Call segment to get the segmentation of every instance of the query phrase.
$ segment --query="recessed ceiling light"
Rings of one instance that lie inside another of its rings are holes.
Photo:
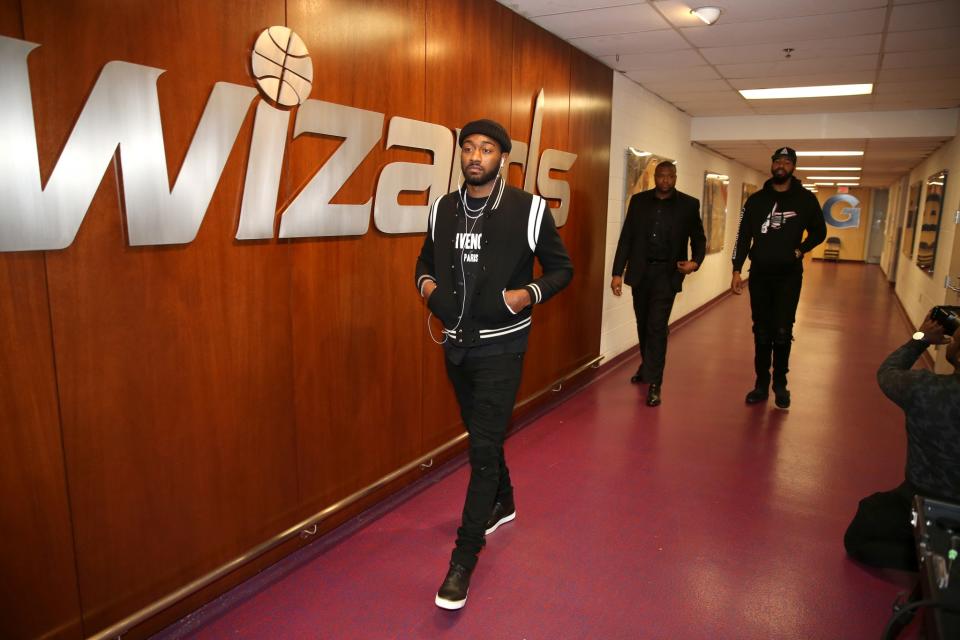
[[[712,25],[718,20],[721,14],[721,10],[719,7],[711,6],[705,6],[694,9],[689,12],[697,17],[707,25]]]
[[[818,186],[834,186],[834,183],[832,182],[816,182],[818,183],[814,183]]]
[[[797,156],[808,156],[815,157],[819,156],[824,157],[864,156],[864,151],[797,151]]]
[[[804,166],[802,167],[797,167],[796,170],[801,171],[807,172],[814,171],[824,171],[828,172],[833,171],[858,171],[862,170],[862,167],[808,167]]]
[[[860,180],[860,176],[806,176],[806,179],[811,180],[850,180]]]
[[[866,95],[872,93],[873,84],[847,84],[845,85],[835,85],[792,87],[761,89],[748,89],[738,91],[744,98],[753,100],[768,99],[782,99],[828,97],[859,95]]]
[[[860,186],[858,182],[837,182],[836,185],[839,186]]]

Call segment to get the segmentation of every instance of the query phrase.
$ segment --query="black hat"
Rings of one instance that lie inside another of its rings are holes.
[[[509,135],[502,125],[496,122],[488,119],[482,119],[468,122],[461,131],[458,141],[459,146],[462,146],[466,138],[474,134],[480,134],[488,137],[496,141],[500,145],[502,153],[510,153],[512,146]]]
[[[785,156],[793,163],[796,164],[797,158],[797,154],[795,150],[789,147],[784,146],[780,148],[775,151],[771,157],[772,160],[776,160],[780,157]]]

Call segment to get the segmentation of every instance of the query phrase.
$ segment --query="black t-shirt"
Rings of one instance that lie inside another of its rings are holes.
[[[652,219],[647,240],[648,244],[648,249],[647,253],[649,261],[664,262],[670,259],[669,237],[674,218],[675,207],[677,199],[674,191],[669,198],[661,199],[654,196],[654,202],[652,207],[653,213]]]
[[[470,306],[473,299],[480,262],[480,254],[482,250],[482,241],[483,225],[487,214],[486,207],[488,197],[478,198],[466,196],[467,207],[464,227],[458,230],[454,239],[454,254],[459,258],[455,267],[456,275],[455,279],[459,302],[462,306],[462,317],[468,317],[470,313]],[[526,351],[527,334],[510,341],[474,347],[457,347],[448,340],[444,343],[448,359],[455,364],[461,364],[465,358],[484,357],[512,353],[522,353]]]

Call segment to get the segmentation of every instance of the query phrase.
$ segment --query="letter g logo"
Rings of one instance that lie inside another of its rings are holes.
[[[824,217],[826,224],[839,228],[858,228],[860,221],[860,203],[858,199],[852,195],[848,194],[838,194],[828,198],[823,208]],[[841,209],[840,213],[844,216],[841,220],[834,216],[832,211],[835,205],[841,202],[851,205]]]

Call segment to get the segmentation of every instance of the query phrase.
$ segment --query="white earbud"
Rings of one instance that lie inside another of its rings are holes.
[[[500,163],[500,168],[502,169],[504,165],[505,160],[502,157]]]

